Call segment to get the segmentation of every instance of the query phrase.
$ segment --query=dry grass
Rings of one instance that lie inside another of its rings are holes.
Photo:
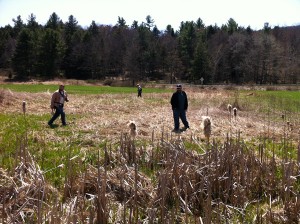
[[[159,135],[162,131],[169,132],[173,129],[173,120],[171,107],[169,102],[171,94],[167,93],[157,94],[144,94],[143,98],[137,98],[136,93],[130,94],[76,95],[69,95],[70,102],[66,103],[65,111],[67,115],[67,121],[75,134],[78,130],[88,133],[84,136],[89,139],[107,139],[112,141],[119,138],[120,134],[128,131],[127,125],[130,120],[134,120],[139,128],[139,139],[151,140],[153,131]],[[229,91],[221,90],[199,90],[191,88],[186,88],[190,104],[187,114],[187,118],[190,124],[190,129],[182,134],[182,137],[188,138],[192,135],[203,140],[204,136],[201,127],[201,116],[210,116],[213,122],[211,138],[225,139],[227,135],[232,136],[239,134],[245,139],[249,139],[263,137],[280,140],[284,133],[284,127],[287,125],[279,119],[270,120],[276,116],[280,117],[280,114],[276,115],[270,118],[265,114],[261,114],[256,111],[251,111],[246,108],[239,109],[237,118],[230,117],[227,108],[227,104],[232,103],[233,98]],[[22,113],[22,102],[26,100],[27,114],[43,115],[48,114],[50,120],[51,112],[49,106],[52,93],[48,92],[40,93],[17,93],[5,90],[1,90],[0,109],[0,113]],[[293,120],[293,129],[288,132],[294,140],[298,140],[299,121]],[[46,125],[47,119],[41,125]],[[59,124],[59,120],[55,121]],[[49,133],[51,136],[51,129]]]
[[[46,184],[43,173],[38,167],[23,144],[16,156],[16,165],[14,174],[9,174],[1,169],[0,180],[3,185],[0,189],[2,206],[0,212],[3,223],[70,223],[74,222],[91,223],[200,223],[232,223],[239,216],[243,223],[298,223],[300,206],[299,196],[294,188],[299,167],[294,161],[277,162],[274,158],[268,158],[262,150],[258,158],[253,151],[248,149],[237,141],[227,140],[223,146],[214,144],[208,149],[199,154],[194,151],[186,150],[182,141],[177,138],[172,138],[167,141],[163,139],[159,146],[162,150],[158,153],[155,147],[143,148],[136,148],[131,140],[122,137],[122,144],[118,151],[112,151],[109,147],[104,147],[105,154],[103,158],[99,158],[98,167],[88,165],[83,173],[72,173],[73,167],[80,166],[80,158],[71,159],[67,166],[68,174],[66,178],[64,192],[58,192]],[[156,170],[154,181],[140,171],[139,166],[147,167],[151,170]],[[258,208],[253,210],[254,218],[246,214],[251,205]],[[283,169],[283,177],[279,178],[275,173],[279,166]],[[263,201],[267,198],[269,203]]]

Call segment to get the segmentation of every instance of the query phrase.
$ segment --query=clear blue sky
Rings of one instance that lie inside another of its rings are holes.
[[[73,15],[81,26],[89,26],[93,19],[97,24],[114,25],[118,22],[118,16],[123,17],[127,25],[131,25],[135,19],[139,23],[144,22],[147,15],[151,16],[159,30],[164,30],[169,23],[177,31],[182,21],[195,21],[200,17],[206,26],[216,24],[219,26],[226,24],[229,18],[233,18],[240,26],[246,27],[250,25],[252,29],[262,29],[266,21],[272,27],[277,26],[283,26],[300,25],[300,0],[84,0],[0,0],[0,27],[10,24],[13,25],[12,19],[20,15],[24,23],[27,23],[28,16],[32,13],[36,16],[36,21],[41,24],[44,25],[54,11],[65,23],[69,16]]]

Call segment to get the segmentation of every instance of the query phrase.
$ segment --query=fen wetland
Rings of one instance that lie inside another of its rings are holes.
[[[179,134],[171,132],[173,128],[173,120],[170,100],[174,87],[170,85],[144,84],[142,97],[138,98],[136,87],[114,87],[76,83],[68,83],[65,88],[68,93],[70,102],[66,103],[65,109],[68,126],[62,127],[59,118],[55,122],[55,126],[51,128],[46,123],[51,117],[49,105],[52,93],[57,89],[59,83],[0,83],[0,223],[164,223],[300,223],[300,131],[300,93],[297,86],[286,88],[269,87],[265,88],[229,86],[202,86],[182,85],[188,96],[189,107],[186,115],[191,128]],[[202,116],[209,116],[211,120],[211,135],[208,142],[204,135],[202,125]],[[138,134],[134,137],[129,135],[128,121],[135,121]],[[228,111],[228,103],[237,109],[236,117]],[[22,108],[22,102],[26,102],[26,110]]]

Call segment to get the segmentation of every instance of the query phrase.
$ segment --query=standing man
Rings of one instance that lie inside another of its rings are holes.
[[[138,85],[137,83],[138,91],[138,97],[142,97],[142,88],[139,83]]]
[[[54,92],[51,99],[51,103],[50,107],[52,110],[53,117],[49,120],[48,125],[51,126],[52,126],[53,122],[60,116],[61,116],[62,125],[65,126],[66,124],[65,113],[63,107],[64,107],[64,103],[69,101],[67,95],[66,91],[64,91],[64,85],[61,84],[58,90]]]
[[[177,91],[173,93],[172,97],[171,98],[171,102],[173,113],[174,123],[174,127],[173,132],[178,133],[182,132],[180,131],[185,131],[188,127],[189,129],[189,124],[186,118],[186,112],[188,108],[188,101],[186,93],[182,90],[182,86],[181,84],[177,84]],[[185,127],[180,130],[179,127],[179,117],[184,125],[184,126]]]

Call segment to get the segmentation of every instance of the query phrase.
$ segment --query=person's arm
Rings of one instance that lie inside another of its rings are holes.
[[[68,102],[69,102],[68,95],[66,91],[65,93],[65,101]]]
[[[185,104],[185,109],[187,112],[188,106],[188,100],[186,92],[185,95],[185,99],[186,97]]]
[[[50,107],[52,110],[53,111],[55,104],[54,106],[55,101],[55,97],[56,95],[54,92],[51,98],[51,102]]]
[[[174,94],[173,94],[170,101],[170,103],[173,107],[173,103],[174,99],[172,98],[174,98]]]
[[[173,109],[177,106],[175,106],[176,102],[175,103],[176,97],[175,99],[176,93],[173,93],[172,98],[171,96],[171,101],[170,102],[172,106],[172,110]]]

